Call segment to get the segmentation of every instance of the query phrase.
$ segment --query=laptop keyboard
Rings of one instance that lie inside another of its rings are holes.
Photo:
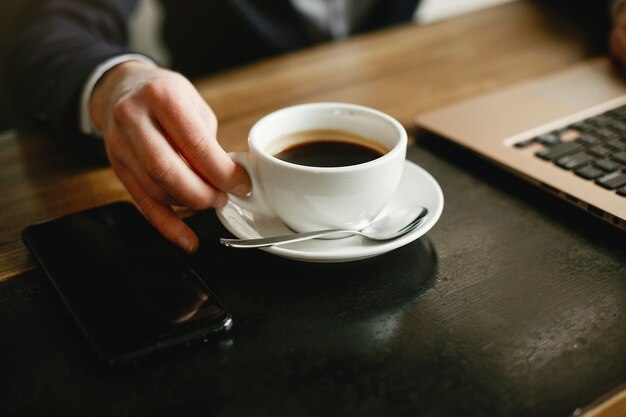
[[[572,171],[581,178],[591,181],[606,189],[614,191],[622,197],[626,197],[626,105],[569,125],[565,127],[515,144],[516,148],[523,148],[536,144],[541,144],[542,148],[534,153],[537,157],[550,162],[563,169]]]

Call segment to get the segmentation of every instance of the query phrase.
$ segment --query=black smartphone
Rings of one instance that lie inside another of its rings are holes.
[[[230,329],[233,323],[231,315],[201,278],[188,264],[179,249],[160,235],[131,202],[115,202],[30,225],[23,230],[22,239],[48,276],[66,306],[99,358],[109,365],[137,362],[146,355],[177,345],[202,340]]]

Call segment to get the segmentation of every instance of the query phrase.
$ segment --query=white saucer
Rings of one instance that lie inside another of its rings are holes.
[[[422,224],[413,231],[397,239],[389,241],[373,241],[361,236],[354,236],[338,239],[317,239],[260,249],[286,258],[303,261],[324,263],[354,261],[380,255],[412,242],[420,237],[433,227],[442,213],[444,200],[442,191],[438,183],[426,170],[407,160],[400,184],[390,203],[386,206],[381,215],[406,207],[423,206],[428,209],[428,214]],[[251,210],[240,207],[231,201],[216,213],[222,224],[237,238],[255,238],[294,233],[290,229],[274,216],[266,214],[270,211],[264,207],[257,210]],[[235,250],[252,250],[250,249],[231,249]]]

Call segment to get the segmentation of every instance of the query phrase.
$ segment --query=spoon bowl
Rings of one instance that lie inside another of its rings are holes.
[[[361,230],[327,229],[318,231],[298,233],[269,237],[251,239],[221,238],[220,243],[228,247],[243,248],[258,248],[285,244],[323,237],[329,238],[333,235],[344,237],[355,235],[360,235],[372,240],[380,241],[391,240],[402,236],[412,231],[422,223],[428,212],[425,207],[420,207],[416,210],[401,210],[394,212],[388,214],[375,220]]]

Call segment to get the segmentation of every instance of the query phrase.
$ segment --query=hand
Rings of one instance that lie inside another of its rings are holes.
[[[251,189],[250,181],[244,169],[232,161],[216,139],[217,121],[213,112],[191,83],[180,74],[144,62],[130,61],[116,66],[107,72],[94,89],[90,103],[91,116],[95,126],[102,132],[109,161],[114,171],[150,222],[167,238],[189,254],[198,248],[198,237],[175,213],[173,206],[187,207],[193,210],[202,210],[210,207],[219,208],[227,203],[227,192],[245,196]]]
[[[614,21],[612,31],[610,37],[610,51],[614,58],[624,67],[626,67],[626,2],[622,2],[615,11],[614,16]]]

